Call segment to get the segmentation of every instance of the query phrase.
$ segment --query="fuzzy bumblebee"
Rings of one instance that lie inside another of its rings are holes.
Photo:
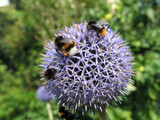
[[[77,50],[76,47],[77,43],[73,40],[75,39],[70,38],[66,38],[61,36],[59,36],[55,38],[54,43],[56,47],[57,50],[61,51],[64,56],[73,55],[76,51]]]
[[[59,31],[55,36],[61,36],[64,38],[73,39],[76,43],[76,51],[74,51],[74,54],[66,56],[62,52],[58,52],[55,46],[56,46],[54,41],[50,41],[45,49],[47,50],[44,56],[44,62],[40,65],[44,67],[44,71],[46,70],[48,65],[55,68],[57,72],[56,75],[58,79],[50,79],[46,87],[54,94],[56,100],[61,107],[63,105],[70,108],[75,111],[82,110],[83,113],[89,110],[97,110],[104,111],[106,106],[112,106],[113,104],[117,104],[117,102],[121,103],[122,99],[125,95],[129,93],[129,90],[126,85],[134,83],[131,77],[134,71],[132,68],[132,63],[133,58],[129,48],[122,38],[115,32],[105,24],[103,29],[107,30],[103,37],[97,36],[97,31],[92,30],[90,31],[87,30],[87,22],[84,23],[76,24],[75,23],[70,27],[65,27],[65,30]]]
[[[67,110],[66,111],[65,107],[61,106],[60,108],[59,106],[59,115],[63,120],[63,118],[67,120],[75,120],[76,119],[76,115],[74,114],[73,114]]]

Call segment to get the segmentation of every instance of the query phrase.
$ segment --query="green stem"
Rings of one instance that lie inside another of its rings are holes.
[[[53,120],[53,118],[51,106],[49,102],[47,102],[46,105],[49,117],[49,120]]]
[[[103,111],[98,111],[99,115],[99,120],[109,120],[108,116],[107,115],[105,107],[101,110]]]

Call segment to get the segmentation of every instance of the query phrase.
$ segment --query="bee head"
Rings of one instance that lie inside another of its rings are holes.
[[[53,68],[49,68],[45,71],[44,75],[46,79],[50,79],[55,77],[54,76],[57,71],[57,70]]]
[[[61,106],[60,108],[59,106],[59,112],[64,112],[65,108],[66,107]]]
[[[87,25],[87,29],[88,31],[92,28],[92,24],[97,24],[97,22],[93,20],[89,21]]]
[[[59,41],[63,39],[63,37],[61,36],[59,36],[55,38],[54,42],[55,44]]]

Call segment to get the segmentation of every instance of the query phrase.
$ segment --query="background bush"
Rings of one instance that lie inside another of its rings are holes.
[[[42,49],[48,41],[54,39],[54,34],[58,29],[62,29],[66,26],[70,26],[74,21],[79,22],[87,20],[93,20],[108,21],[113,30],[117,30],[120,34],[128,43],[135,58],[134,62],[137,64],[133,66],[137,74],[132,78],[135,80],[135,84],[131,86],[132,92],[124,100],[122,104],[112,109],[108,109],[108,115],[111,120],[160,120],[160,0],[125,0],[121,1],[115,0],[60,0],[10,0],[10,6],[0,8],[0,119],[5,120],[44,120],[48,119],[48,115],[45,103],[37,100],[36,93],[37,88],[41,85],[40,77],[38,73],[42,68],[38,66],[41,61],[40,58],[40,54],[46,52]],[[55,120],[59,119],[57,112],[58,112],[58,107],[53,100],[52,102],[53,116]],[[91,119],[98,120],[98,114],[93,115],[89,113],[87,120]]]

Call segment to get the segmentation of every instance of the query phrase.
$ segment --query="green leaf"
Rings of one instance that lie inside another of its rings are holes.
[[[148,90],[149,97],[153,100],[156,100],[157,99],[157,95],[155,90],[150,87]]]
[[[155,17],[154,10],[150,8],[149,7],[146,11],[146,14],[150,20],[155,21]]]

